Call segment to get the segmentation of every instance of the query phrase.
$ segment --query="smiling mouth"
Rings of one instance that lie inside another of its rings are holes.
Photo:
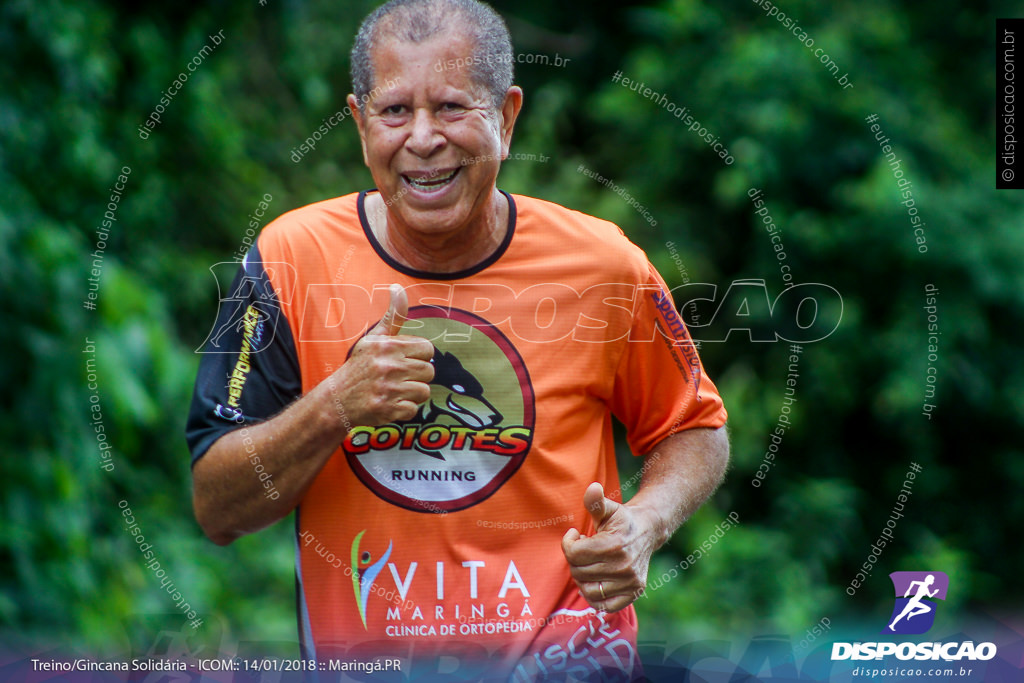
[[[430,174],[419,177],[413,177],[403,174],[402,177],[411,187],[422,192],[436,192],[451,184],[462,168],[460,167],[447,172]]]

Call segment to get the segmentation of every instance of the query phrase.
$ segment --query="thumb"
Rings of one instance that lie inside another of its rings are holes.
[[[392,284],[389,288],[390,299],[388,308],[384,316],[372,330],[370,334],[393,336],[398,335],[405,320],[408,312],[408,299],[403,287],[398,284]]]
[[[614,512],[618,506],[616,502],[604,497],[603,486],[598,482],[594,482],[587,487],[584,496],[584,506],[590,513],[594,521],[596,531],[600,531],[601,527]]]

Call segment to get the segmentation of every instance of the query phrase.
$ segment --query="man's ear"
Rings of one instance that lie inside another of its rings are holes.
[[[507,158],[509,153],[512,136],[515,123],[523,104],[523,92],[521,88],[517,86],[511,86],[507,91],[503,102],[500,111],[502,117],[501,126],[501,133],[502,139],[501,143],[502,159]]]
[[[358,100],[354,94],[349,94],[346,99],[347,105],[351,113],[352,117],[355,121],[360,138],[364,162],[364,165],[369,166],[367,151],[365,121],[363,113],[359,108]]]

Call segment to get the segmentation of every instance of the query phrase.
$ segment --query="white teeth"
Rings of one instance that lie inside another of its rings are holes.
[[[414,178],[409,176],[404,176],[407,182],[415,188],[424,191],[435,191],[440,189],[450,182],[459,170],[458,168],[443,175],[431,176],[426,176],[418,178]]]

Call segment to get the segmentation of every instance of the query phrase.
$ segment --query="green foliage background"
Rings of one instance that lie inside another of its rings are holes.
[[[498,183],[506,190],[539,196],[618,222],[675,287],[684,281],[665,244],[674,242],[690,280],[720,287],[742,278],[763,278],[773,299],[783,288],[772,245],[746,194],[762,188],[797,282],[825,282],[843,295],[843,320],[834,335],[804,347],[792,427],[761,489],[751,486],[782,403],[789,346],[751,342],[744,331],[702,347],[702,356],[730,408],[734,464],[717,496],[656,556],[652,577],[679,563],[733,510],[742,520],[707,556],[639,604],[643,636],[676,642],[778,631],[798,638],[822,617],[878,624],[890,610],[888,571],[943,569],[954,587],[936,624],[956,629],[963,614],[1019,611],[1024,548],[1014,541],[1024,514],[1022,311],[1024,300],[1024,194],[994,190],[994,18],[1014,14],[1011,3],[788,1],[785,6],[855,85],[844,90],[798,39],[751,1],[637,3],[501,1],[494,4],[509,20],[517,52],[569,57],[565,67],[519,64],[516,77],[527,93],[512,152],[549,155],[548,162],[509,160]],[[370,187],[353,124],[346,120],[297,164],[289,153],[344,104],[351,36],[373,3],[308,0],[190,4],[6,0],[0,7],[0,254],[3,407],[0,413],[0,641],[31,650],[48,644],[119,653],[154,614],[176,629],[183,619],[140,558],[116,505],[126,499],[170,577],[206,622],[190,636],[216,649],[226,636],[289,655],[295,638],[291,527],[288,521],[222,549],[204,539],[191,514],[189,464],[182,432],[198,356],[218,305],[211,265],[233,258],[261,196],[272,194],[268,218],[314,201]],[[888,517],[911,460],[923,466],[895,539],[855,598],[843,593]],[[905,207],[865,117],[873,113],[895,146],[926,224],[928,253],[918,253]],[[121,166],[132,169],[104,257],[98,310],[83,309],[97,228]],[[617,69],[684,106],[728,147],[736,161],[729,166],[666,109],[610,80]],[[938,395],[932,420],[922,416],[927,360],[923,287],[939,287]],[[148,140],[136,132],[180,70],[221,29],[224,39],[171,102]],[[100,470],[83,352],[93,341],[105,430],[114,445],[114,472]],[[620,197],[576,170],[581,163],[624,186],[658,221],[653,228]]]

